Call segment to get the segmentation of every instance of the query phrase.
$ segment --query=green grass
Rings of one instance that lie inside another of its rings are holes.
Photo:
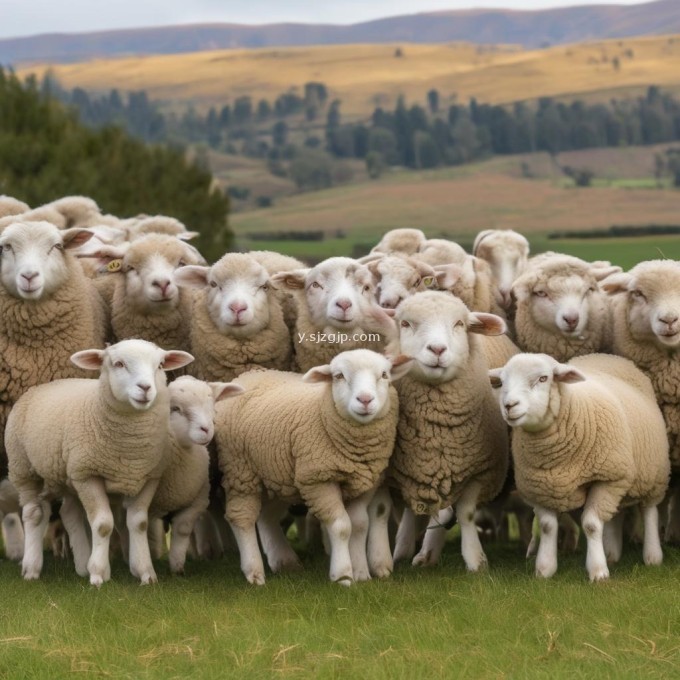
[[[269,577],[265,587],[250,587],[241,576],[235,557],[209,563],[189,563],[187,577],[170,577],[166,562],[160,565],[158,586],[140,587],[121,563],[114,564],[113,581],[96,590],[77,577],[69,564],[48,560],[40,582],[22,582],[17,564],[0,563],[0,678],[56,678],[78,673],[117,678],[390,678],[490,677],[583,678],[677,677],[680,670],[680,643],[677,634],[680,624],[680,550],[668,549],[663,567],[646,569],[641,563],[640,548],[630,547],[606,584],[591,585],[585,576],[583,552],[561,558],[559,573],[550,581],[535,580],[516,543],[489,548],[490,572],[474,576],[464,572],[457,541],[447,544],[442,566],[425,570],[400,565],[389,580],[358,584],[348,589],[327,582],[325,559],[306,560],[304,573]]]

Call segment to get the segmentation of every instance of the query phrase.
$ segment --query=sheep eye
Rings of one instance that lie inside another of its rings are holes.
[[[127,266],[125,270],[126,273],[130,272],[134,272],[136,271],[134,267],[130,266]]]
[[[182,259],[180,259],[177,266],[180,267],[186,266],[186,262]]]
[[[411,326],[409,322],[405,320],[402,320],[400,324],[402,328],[410,328]]]
[[[8,252],[12,250],[12,248],[11,244],[7,243],[2,246],[2,250],[6,252]]]
[[[646,299],[644,295],[641,290],[637,289],[632,291],[632,296],[638,298],[642,299]]]
[[[540,376],[538,382],[543,383],[544,383],[548,380],[548,376],[546,375]]]
[[[543,298],[547,297],[547,293],[544,291],[540,290],[536,290],[532,292],[536,297]]]
[[[344,375],[341,373],[337,373],[333,375],[333,379],[336,380],[344,380]]]
[[[171,406],[170,411],[172,412],[179,413],[180,411],[180,407],[178,406]]]
[[[124,362],[119,360],[114,363],[114,367],[117,368],[124,368],[125,366]]]
[[[367,286],[364,286],[363,290],[364,292],[368,292],[370,289],[371,288],[370,285],[365,285]]]
[[[55,249],[62,252],[64,251],[64,247],[63,244],[59,243],[55,244],[54,243],[53,249]]]
[[[264,291],[268,291],[269,289],[269,285],[266,283],[259,287]]]
[[[382,374],[382,379],[386,380],[388,379],[388,375],[386,371],[385,370]]]
[[[464,327],[464,322],[461,320],[459,320],[454,324],[454,328]]]
[[[217,283],[215,281],[211,281],[210,284],[210,285],[212,288],[216,288],[217,287]]]
[[[311,285],[312,288],[322,288],[322,287],[318,282],[314,281]]]

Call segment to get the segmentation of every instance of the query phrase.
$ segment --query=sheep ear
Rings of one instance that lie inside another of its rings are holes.
[[[178,239],[183,241],[187,241],[191,240],[200,236],[200,233],[195,231],[189,231],[185,232],[182,232],[176,236]]]
[[[606,278],[601,285],[601,287],[607,294],[612,295],[619,293],[626,292],[631,289],[631,285],[633,281],[633,277],[627,273],[617,273]]]
[[[302,378],[303,382],[313,383],[322,382],[332,382],[332,377],[331,368],[329,364],[321,366],[315,367],[309,370]]]
[[[105,351],[104,350],[92,349],[88,349],[73,354],[70,359],[73,364],[82,369],[89,370],[99,370],[103,363]]]
[[[80,247],[94,236],[93,232],[87,229],[77,228],[71,228],[61,231],[63,245],[65,249],[72,249]]]
[[[529,297],[531,288],[535,282],[535,277],[532,275],[522,275],[515,280],[511,289],[511,294],[515,301],[524,301]]]
[[[210,382],[209,385],[213,394],[214,401],[218,402],[224,399],[237,396],[246,391],[242,386],[232,382],[228,383],[216,382]]]
[[[435,273],[435,278],[438,288],[442,290],[449,290],[458,282],[462,275],[463,271],[459,265],[453,264],[449,264],[447,265],[439,265],[434,267]]]
[[[477,312],[471,312],[468,316],[468,332],[476,333],[489,336],[503,335],[507,330],[507,326],[504,320],[500,317],[493,314]]]
[[[209,267],[193,265],[188,265],[175,269],[173,277],[175,282],[178,286],[194,288],[203,288],[207,286],[208,282]]]
[[[107,245],[103,244],[95,250],[91,252],[77,254],[77,257],[88,259],[95,259],[99,260],[101,264],[107,264],[115,260],[122,260],[124,257],[127,250],[127,246],[121,246]]]
[[[392,359],[391,360],[391,381],[394,382],[407,374],[412,367],[415,358],[401,354]]]
[[[572,366],[565,364],[557,364],[553,370],[553,376],[555,381],[569,384],[574,383],[581,382],[586,380],[586,376]]]
[[[488,236],[495,231],[490,229],[489,230],[485,230],[479,233],[476,237],[473,246],[472,253],[475,257],[477,255],[477,251],[482,241]]]
[[[375,252],[377,253],[370,253],[356,260],[361,264],[367,265],[370,263],[378,261],[384,258],[386,255],[383,253]]]
[[[284,288],[291,290],[302,290],[305,286],[306,277],[310,269],[299,269],[297,270],[277,273],[272,278],[273,284],[279,284]]]
[[[603,280],[612,275],[622,273],[622,268],[618,266],[611,266],[601,267],[591,267],[591,273],[598,282]]]
[[[164,371],[169,371],[181,368],[194,361],[194,357],[189,353],[182,351],[178,351],[166,351],[164,354],[164,358],[161,365]]]
[[[432,285],[436,276],[436,273],[433,267],[412,257],[407,258],[407,262],[415,268],[423,280],[424,285],[428,286]],[[424,282],[427,278],[431,279],[429,283]]]
[[[488,372],[489,379],[491,385],[493,389],[500,388],[502,385],[501,374],[502,370],[500,367],[495,369],[490,369]]]
[[[371,261],[367,263],[364,263],[376,281],[380,281],[381,277],[378,270],[378,266],[383,258],[378,258]]]

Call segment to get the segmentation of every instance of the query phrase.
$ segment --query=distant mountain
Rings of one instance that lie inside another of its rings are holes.
[[[98,57],[181,53],[230,48],[256,48],[260,47],[399,42],[432,43],[460,41],[489,44],[517,44],[530,48],[589,40],[646,35],[680,33],[680,0],[658,0],[639,5],[592,5],[540,11],[478,10],[458,10],[400,16],[351,25],[276,24],[256,26],[232,24],[191,25],[136,29],[79,34],[52,34],[0,40],[0,65],[30,62],[76,62]]]

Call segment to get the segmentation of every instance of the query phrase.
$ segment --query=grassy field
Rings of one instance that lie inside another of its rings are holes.
[[[483,102],[504,103],[547,96],[569,98],[606,99],[637,94],[652,83],[671,89],[680,88],[680,39],[664,36],[599,42],[529,51],[509,46],[481,47],[463,43],[432,45],[401,44],[403,57],[395,58],[396,45],[358,45],[218,51],[173,55],[122,58],[63,65],[45,64],[16,69],[19,74],[42,73],[49,67],[65,87],[101,91],[117,88],[123,91],[145,89],[153,99],[168,103],[191,101],[200,108],[222,104],[243,95],[274,100],[279,94],[297,88],[298,93],[307,81],[326,82],[332,98],[341,98],[343,115],[352,118],[368,116],[376,106],[392,106],[400,94],[410,101],[424,102],[429,89],[438,88],[444,105],[474,97]]]
[[[74,575],[71,565],[48,560],[41,582],[22,582],[17,564],[1,563],[2,603],[0,610],[0,678],[60,678],[76,673],[118,678],[219,678],[223,677],[366,678],[376,679],[468,677],[670,678],[680,674],[680,645],[677,634],[680,623],[680,550],[668,549],[663,567],[645,568],[636,547],[630,547],[606,584],[590,585],[584,570],[584,553],[561,558],[559,572],[550,582],[534,579],[532,563],[525,561],[515,543],[490,548],[491,570],[479,576],[465,573],[457,542],[449,543],[440,567],[421,570],[401,564],[390,579],[343,588],[327,582],[325,559],[305,560],[305,572],[271,577],[263,588],[250,587],[241,576],[236,558],[209,563],[190,563],[185,578],[170,577],[166,564],[161,564],[159,585],[141,588],[121,564],[114,565],[113,581],[96,590]]]

